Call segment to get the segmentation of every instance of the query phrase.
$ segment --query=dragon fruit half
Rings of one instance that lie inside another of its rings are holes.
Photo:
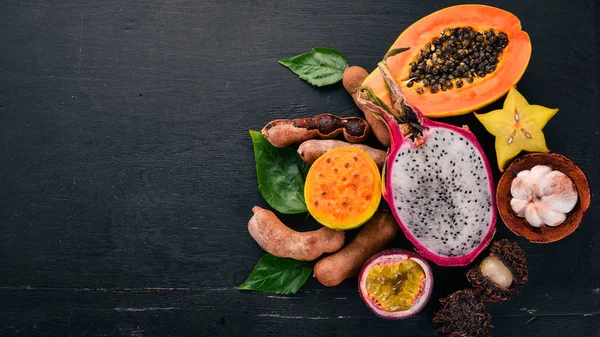
[[[357,92],[357,102],[385,121],[390,131],[391,143],[385,167],[383,196],[390,206],[397,221],[407,237],[415,246],[422,256],[441,266],[463,266],[472,262],[489,244],[494,233],[496,218],[494,195],[494,184],[489,163],[474,135],[467,129],[429,120],[420,111],[405,100],[384,59],[378,66],[390,95],[392,107],[388,106],[368,88],[364,87]]]

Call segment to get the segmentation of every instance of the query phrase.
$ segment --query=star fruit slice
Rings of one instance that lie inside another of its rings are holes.
[[[549,152],[542,130],[549,120],[557,113],[558,109],[553,109],[538,105],[530,105],[524,97],[513,86],[510,90],[506,98],[502,109],[492,111],[486,114],[474,114],[485,127],[488,132],[495,136],[495,146],[499,170],[502,172],[510,160],[517,156],[521,151],[534,152]]]

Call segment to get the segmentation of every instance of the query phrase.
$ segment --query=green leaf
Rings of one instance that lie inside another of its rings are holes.
[[[292,148],[277,148],[271,145],[262,135],[260,131],[249,130],[253,141],[258,183],[258,187],[263,197],[271,207],[284,214],[294,214],[306,212],[307,209],[304,198],[304,183],[309,167]]]
[[[254,290],[267,293],[284,294],[295,294],[298,290],[306,281],[312,272],[314,264],[312,261],[299,261],[288,258],[279,258],[267,253],[259,261],[246,281],[237,288],[240,290]]]
[[[344,70],[349,66],[345,57],[339,52],[333,49],[322,47],[316,47],[310,52],[298,55],[287,59],[279,60],[279,63],[287,67],[295,73],[302,79],[305,80],[311,84],[319,87],[336,83],[341,80]]]

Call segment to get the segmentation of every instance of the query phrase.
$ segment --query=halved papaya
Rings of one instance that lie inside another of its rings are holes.
[[[312,165],[306,177],[304,192],[305,199],[309,213],[321,224],[332,229],[345,230],[355,228],[363,224],[373,216],[379,205],[381,197],[381,180],[378,168],[374,160],[363,151],[355,147],[343,146],[328,151],[316,160]]]
[[[401,85],[407,101],[418,108],[428,117],[443,117],[468,113],[490,104],[504,95],[520,80],[528,65],[532,49],[529,35],[521,29],[521,23],[515,15],[502,9],[484,5],[471,4],[448,7],[426,16],[410,26],[399,36],[389,50],[410,47],[408,51],[387,58],[388,66],[394,77]],[[364,80],[363,85],[371,88],[377,96],[387,103],[390,102],[380,71],[376,69]],[[441,68],[449,63],[450,67]],[[440,80],[441,75],[447,76]]]

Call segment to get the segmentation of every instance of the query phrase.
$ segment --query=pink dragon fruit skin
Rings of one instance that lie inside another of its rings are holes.
[[[382,106],[382,102],[362,98],[360,90],[358,101],[385,121],[390,131],[390,145],[383,176],[383,196],[407,238],[414,244],[420,255],[441,266],[464,266],[469,264],[488,246],[495,232],[496,215],[494,195],[494,184],[490,166],[475,136],[466,129],[430,120],[405,100],[384,61],[378,65],[388,87],[393,107]]]

